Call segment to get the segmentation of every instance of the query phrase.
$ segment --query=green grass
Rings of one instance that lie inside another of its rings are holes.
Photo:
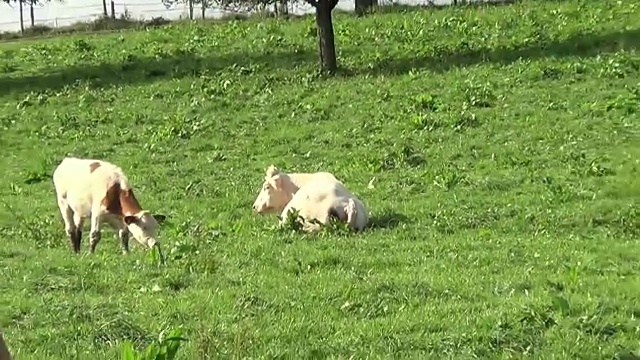
[[[236,358],[536,358],[607,359],[638,351],[640,334],[640,205],[640,6],[630,1],[531,1],[504,7],[447,9],[356,18],[342,13],[334,18],[341,73],[333,78],[318,77],[313,20],[186,24],[118,35],[75,35],[64,38],[6,44],[0,47],[0,170],[0,279],[0,327],[17,359],[116,359],[127,339],[140,350],[164,330],[182,326],[189,341],[180,349],[179,359]],[[89,255],[86,229],[80,257],[72,254],[55,201],[50,175],[66,154],[107,159],[125,168],[144,207],[169,216],[159,235],[169,258],[166,268],[156,266],[141,246],[132,245],[131,255],[122,257],[114,232],[106,229],[94,256]],[[359,235],[325,232],[315,235],[270,230],[277,218],[256,216],[250,209],[267,166],[272,163],[288,171],[331,171],[368,204],[374,226]]]

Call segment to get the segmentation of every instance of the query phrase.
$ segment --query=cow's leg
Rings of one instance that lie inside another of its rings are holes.
[[[65,231],[70,241],[72,248],[75,253],[79,253],[79,240],[77,237],[77,228],[74,219],[74,213],[72,209],[68,205],[65,199],[58,197],[58,203],[59,209],[63,219],[65,226]]]
[[[305,202],[306,196],[302,191],[298,191],[287,204],[281,213],[279,225],[282,226],[287,222],[287,217],[292,215],[290,213],[299,209],[303,206]],[[296,219],[297,222],[300,219]]]
[[[282,212],[280,217],[279,226],[283,226],[286,224],[288,215],[291,211],[292,209],[291,202],[289,202],[285,207]]]
[[[297,210],[299,216],[294,220],[301,224],[303,231],[311,232],[320,229],[316,221],[326,222],[326,219],[318,219],[317,213],[318,213],[317,205],[310,202],[307,195],[298,192],[286,206],[281,215],[280,226],[284,226],[291,211]]]
[[[300,207],[299,215],[303,218],[303,225],[302,229],[307,232],[313,232],[320,231],[329,221],[331,217],[336,218],[341,221],[346,221],[346,215],[343,209],[334,205],[334,203],[330,203],[326,201],[322,201],[317,203],[306,197]]]
[[[129,253],[129,243],[130,233],[125,223],[118,217],[111,216],[109,219],[109,222],[117,231],[120,242],[122,253],[125,254]]]
[[[84,218],[79,214],[78,213],[74,213],[73,217],[73,221],[75,226],[75,232],[73,241],[74,249],[76,253],[79,253],[81,244],[82,232],[82,227],[84,222]]]
[[[91,218],[90,242],[90,253],[94,253],[97,245],[101,239],[101,216],[99,211],[92,211]]]

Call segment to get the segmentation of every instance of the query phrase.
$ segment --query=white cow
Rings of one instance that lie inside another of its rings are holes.
[[[303,227],[304,231],[315,231],[320,229],[320,225],[316,224],[311,220],[316,220],[321,224],[326,224],[330,217],[336,217],[345,222],[354,230],[363,230],[369,220],[369,215],[364,203],[353,194],[333,175],[327,172],[286,174],[272,164],[266,169],[265,179],[260,192],[253,205],[253,209],[260,214],[281,213],[281,225],[286,221],[288,213],[293,209],[297,210],[304,220]]]
[[[65,224],[65,230],[70,239],[75,253],[79,253],[84,219],[91,217],[90,250],[92,254],[101,238],[101,224],[107,222],[117,230],[123,253],[129,253],[128,241],[130,233],[140,243],[150,248],[157,247],[162,261],[164,261],[159,242],[156,240],[157,224],[165,219],[165,215],[153,215],[148,211],[142,209],[134,194],[131,186],[122,169],[111,163],[101,160],[67,157],[58,165],[53,174],[53,179],[59,208]]]

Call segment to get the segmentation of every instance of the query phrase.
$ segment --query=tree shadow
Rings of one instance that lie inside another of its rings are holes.
[[[441,3],[434,0],[426,0],[425,3],[419,4],[406,4],[397,2],[393,2],[388,4],[380,5],[371,11],[375,13],[408,13],[417,11],[432,10],[441,10],[448,9],[453,7],[458,8],[482,8],[512,5],[518,3],[522,2],[522,0],[491,0],[487,1],[481,0],[470,0],[467,4],[459,0],[455,3],[451,1],[447,3]],[[568,0],[545,0],[548,1],[570,1]]]
[[[396,13],[405,14],[414,12],[448,10],[452,8],[467,9],[482,9],[494,7],[510,6],[516,4],[524,2],[526,0],[469,0],[466,3],[462,0],[458,0],[456,4],[452,1],[447,3],[437,2],[434,0],[426,0],[423,4],[409,4],[394,2],[378,5],[369,9],[363,14],[359,14],[351,10],[341,9],[336,8],[333,13],[338,13],[352,15],[356,17],[360,17],[375,14],[389,14]],[[568,2],[573,0],[536,0],[537,3],[543,2],[560,3]]]
[[[410,219],[406,215],[389,210],[383,210],[382,212],[376,215],[372,215],[370,218],[368,228],[371,229],[391,229],[396,227],[402,223],[406,222]]]
[[[513,48],[502,47],[490,50],[475,50],[459,52],[452,51],[429,57],[411,57],[383,59],[369,67],[361,69],[345,69],[341,74],[345,76],[366,75],[401,75],[417,69],[427,69],[438,72],[444,72],[457,67],[466,67],[482,63],[509,64],[521,59],[537,59],[549,57],[565,57],[572,56],[593,57],[603,53],[640,48],[640,29],[627,30],[604,34],[589,33],[577,34],[567,39]]]
[[[53,68],[37,75],[13,77],[9,74],[0,77],[0,96],[31,91],[40,92],[48,90],[57,90],[83,82],[90,87],[107,87],[113,85],[129,85],[150,83],[169,78],[182,78],[216,72],[236,65],[238,74],[250,74],[254,66],[269,70],[293,69],[301,65],[306,67],[317,61],[317,53],[311,49],[297,52],[275,51],[260,53],[237,53],[214,56],[199,56],[188,52],[163,58],[137,57],[132,55],[123,62],[94,65],[82,65],[65,68]],[[578,34],[565,40],[520,47],[464,51],[460,52],[453,50],[429,57],[404,57],[383,59],[366,68],[340,70],[342,76],[373,75],[398,75],[405,74],[413,70],[426,68],[438,72],[444,72],[456,67],[464,67],[482,63],[508,64],[521,59],[534,59],[547,57],[578,56],[595,56],[601,53],[634,49],[640,47],[640,28],[605,34],[596,34],[592,33]],[[353,56],[358,53],[348,53],[343,56]]]
[[[107,87],[111,85],[129,85],[151,83],[169,78],[173,79],[212,73],[237,65],[237,72],[249,74],[253,71],[252,67],[257,66],[263,69],[292,69],[300,65],[306,66],[317,59],[317,54],[310,51],[304,52],[275,52],[259,53],[236,53],[217,56],[203,57],[188,53],[158,59],[154,58],[130,56],[126,61],[119,63],[107,63],[96,65],[82,65],[63,68],[53,68],[35,75],[14,77],[7,75],[0,77],[0,96],[16,93],[22,93],[31,91],[40,92],[48,90],[54,91],[83,82],[90,87]]]

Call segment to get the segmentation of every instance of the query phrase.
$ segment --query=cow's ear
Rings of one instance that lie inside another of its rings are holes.
[[[266,170],[266,177],[269,178],[270,178],[280,173],[279,169],[276,166],[272,165],[270,165]]]
[[[159,223],[162,223],[166,220],[166,216],[161,214],[154,214],[153,216],[155,220]]]
[[[126,225],[130,225],[134,223],[138,220],[136,216],[129,215],[124,217],[123,220],[124,221]]]
[[[272,184],[273,188],[277,190],[282,188],[282,176],[283,175],[277,174],[270,179],[270,183]]]

